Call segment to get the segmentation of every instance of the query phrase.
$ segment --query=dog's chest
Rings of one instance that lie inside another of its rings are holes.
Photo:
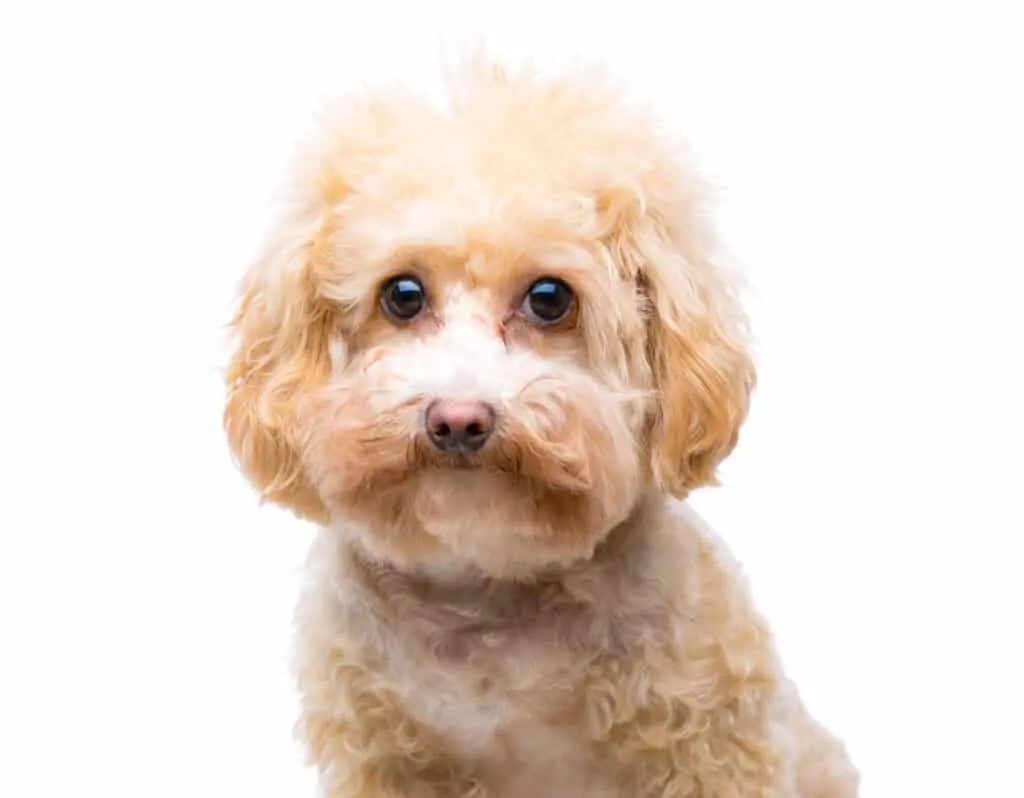
[[[578,705],[569,672],[538,669],[535,665],[511,660],[490,676],[471,677],[467,668],[444,669],[431,666],[420,671],[419,688],[404,696],[409,712],[441,737],[450,753],[471,767],[487,785],[489,797],[498,798],[529,798],[589,796],[596,798],[615,795],[584,737],[574,710]]]

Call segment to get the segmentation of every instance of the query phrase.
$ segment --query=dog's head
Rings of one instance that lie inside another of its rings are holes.
[[[247,273],[234,325],[239,341],[231,364],[225,423],[231,448],[262,496],[319,522],[343,521],[369,552],[403,567],[470,566],[492,576],[519,575],[586,556],[650,489],[680,496],[713,480],[717,464],[734,448],[755,376],[741,336],[743,319],[728,283],[711,259],[700,184],[647,118],[627,110],[614,91],[586,78],[546,81],[489,71],[468,78],[443,112],[404,95],[376,94],[352,101],[330,122],[297,171],[294,200],[260,262]]]

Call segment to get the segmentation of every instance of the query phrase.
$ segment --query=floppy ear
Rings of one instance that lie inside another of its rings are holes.
[[[655,481],[666,491],[681,498],[700,485],[717,484],[716,467],[735,447],[740,429],[747,416],[750,395],[756,383],[755,369],[744,340],[745,320],[726,275],[712,262],[709,231],[701,224],[698,187],[672,168],[666,168],[640,198],[634,192],[629,211],[620,215],[617,246],[619,259],[624,262],[636,282],[646,320],[647,356],[656,396],[650,423],[650,467]]]
[[[324,523],[328,514],[302,467],[296,406],[299,399],[327,378],[330,367],[328,346],[331,323],[330,308],[317,297],[315,280],[318,261],[322,259],[328,232],[323,213],[312,206],[295,208],[274,234],[263,256],[244,277],[240,302],[230,325],[237,341],[226,375],[228,395],[223,419],[229,445],[244,474],[265,499],[290,509],[300,517]]]

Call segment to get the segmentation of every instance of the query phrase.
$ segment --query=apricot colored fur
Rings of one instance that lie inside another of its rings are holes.
[[[292,195],[262,259],[247,273],[234,326],[238,341],[229,371],[225,429],[244,473],[265,498],[323,525],[309,562],[309,582],[299,609],[297,671],[302,710],[298,730],[331,798],[596,796],[728,798],[851,798],[859,781],[841,742],[812,719],[780,666],[769,627],[754,607],[738,565],[684,501],[692,490],[715,482],[716,467],[736,446],[755,381],[741,308],[714,251],[702,186],[682,149],[606,82],[586,72],[547,79],[474,63],[458,77],[444,109],[398,91],[373,91],[346,101],[328,116],[296,166]],[[422,433],[424,406],[436,397],[484,400],[497,409],[497,429],[479,454],[464,460],[439,454]],[[530,283],[547,275],[566,281],[577,295],[572,315],[549,327],[531,324],[521,309]],[[398,324],[383,312],[378,298],[387,278],[408,272],[425,285],[428,306],[415,320]]]

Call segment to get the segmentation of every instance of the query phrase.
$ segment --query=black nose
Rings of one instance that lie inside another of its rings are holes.
[[[494,412],[486,403],[476,401],[436,400],[428,407],[425,418],[426,429],[429,437],[435,446],[445,453],[460,454],[478,451],[491,435],[494,425]]]

